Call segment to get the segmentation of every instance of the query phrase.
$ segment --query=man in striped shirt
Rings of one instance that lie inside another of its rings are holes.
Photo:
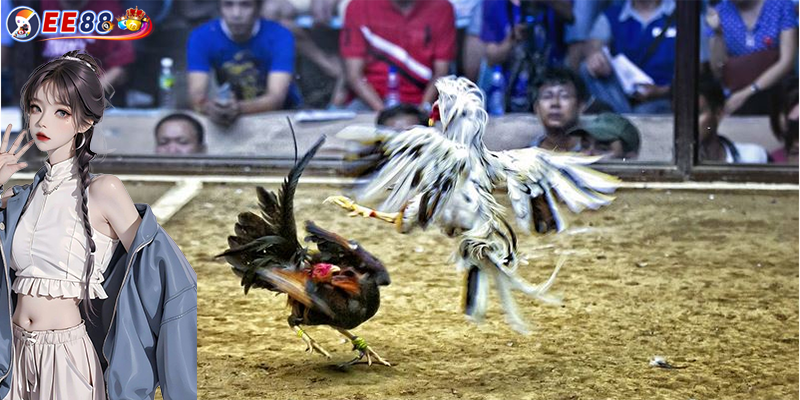
[[[451,4],[446,0],[353,0],[347,7],[344,24],[340,37],[340,50],[345,61],[347,80],[350,87],[352,103],[349,108],[367,110],[382,110],[388,89],[388,78],[390,66],[395,68],[399,76],[399,88],[400,102],[424,106],[435,100],[436,92],[433,84],[438,77],[448,74],[450,63],[455,59],[456,39],[454,12]]]

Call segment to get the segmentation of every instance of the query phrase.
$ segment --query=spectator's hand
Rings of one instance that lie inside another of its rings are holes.
[[[212,121],[223,126],[228,126],[235,122],[241,113],[239,105],[237,101],[233,101],[226,103],[222,103],[215,101],[207,101],[203,111],[207,114]]]
[[[207,115],[212,122],[222,125],[226,125],[223,109],[219,107],[217,102],[211,101],[206,101],[203,106],[202,109],[203,114]]]
[[[637,91],[634,93],[633,98],[641,102],[652,100],[659,98],[664,97],[669,93],[669,86],[661,86],[650,84],[642,84],[637,86]]]
[[[315,25],[321,25],[325,26],[329,25],[339,1],[340,0],[312,0],[310,10],[314,20]]]
[[[588,56],[585,63],[588,71],[593,77],[599,77],[603,78],[609,76],[612,72],[612,68],[605,54],[601,51],[597,51],[592,54]]]
[[[724,115],[730,115],[737,111],[748,99],[751,94],[749,87],[733,94],[726,100],[724,110]]]
[[[528,30],[529,28],[527,24],[523,23],[519,23],[513,26],[511,33],[511,39],[515,42],[520,42],[525,40],[528,34]]]
[[[721,32],[721,27],[720,18],[718,13],[714,7],[708,7],[705,18],[706,24],[715,32]]]

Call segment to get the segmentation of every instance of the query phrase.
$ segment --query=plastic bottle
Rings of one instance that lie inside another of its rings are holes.
[[[217,89],[216,100],[217,103],[222,106],[226,106],[230,104],[233,100],[233,91],[230,83],[226,82]]]
[[[505,78],[504,78],[501,66],[496,65],[492,74],[488,98],[488,114],[495,116],[505,115]]]
[[[388,71],[387,88],[387,92],[386,97],[384,103],[387,108],[395,106],[400,104],[399,77],[396,69],[394,66],[390,66]]]
[[[173,60],[170,58],[161,58],[161,72],[159,78],[159,105],[163,108],[175,108],[174,88],[175,78],[172,70],[173,64]]]
[[[523,112],[530,111],[530,106],[528,93],[529,73],[526,69],[522,69],[519,73],[511,91],[510,100],[510,111],[515,112]]]

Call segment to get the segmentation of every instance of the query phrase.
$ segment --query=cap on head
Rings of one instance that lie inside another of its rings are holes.
[[[588,120],[572,131],[571,134],[588,134],[597,141],[606,142],[621,141],[625,152],[639,151],[640,145],[640,131],[629,120],[617,114],[611,113],[603,113],[593,118]]]

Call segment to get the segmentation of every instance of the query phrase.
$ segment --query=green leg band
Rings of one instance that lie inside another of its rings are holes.
[[[358,337],[356,337],[356,338],[352,340],[353,345],[355,350],[364,351],[367,349],[368,345],[365,339]]]

